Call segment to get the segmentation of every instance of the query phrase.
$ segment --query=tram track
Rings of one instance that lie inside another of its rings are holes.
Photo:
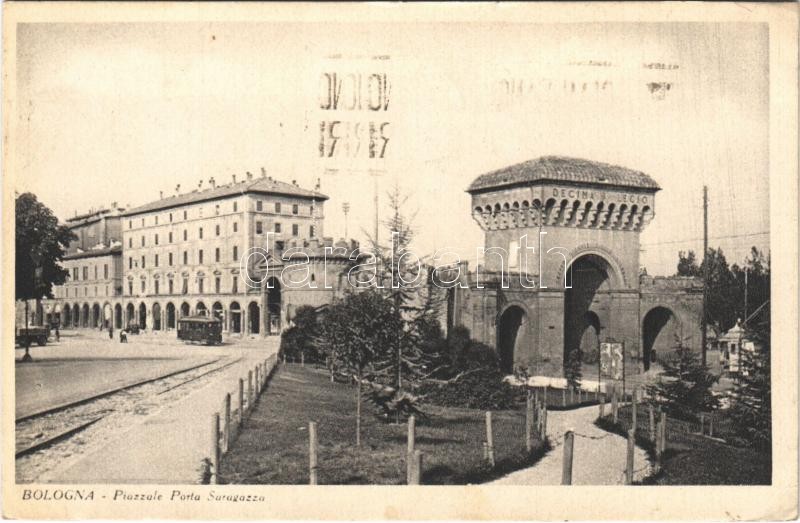
[[[179,394],[181,388],[194,384],[241,361],[241,357],[231,360],[226,357],[144,380],[39,412],[16,419],[16,444],[15,461],[23,458],[34,459],[45,450],[66,444],[79,435],[86,436],[90,429],[101,432],[104,424],[113,432],[114,425],[123,427],[135,417],[148,414],[169,402],[168,393]]]

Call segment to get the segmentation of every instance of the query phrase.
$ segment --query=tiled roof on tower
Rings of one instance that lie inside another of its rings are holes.
[[[654,191],[660,190],[658,184],[649,176],[641,172],[614,165],[582,159],[554,156],[545,156],[479,175],[466,190],[470,193],[477,193],[499,188],[533,184],[539,182],[560,182],[642,189]]]

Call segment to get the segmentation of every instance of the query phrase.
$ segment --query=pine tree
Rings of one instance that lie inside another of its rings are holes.
[[[719,405],[717,398],[711,392],[712,385],[717,382],[718,377],[709,372],[708,366],[703,365],[698,354],[685,345],[685,341],[676,335],[676,346],[674,352],[662,362],[663,370],[658,382],[647,387],[649,396],[671,416],[686,420],[697,420],[699,413],[706,412],[716,409]]]
[[[377,280],[382,291],[387,296],[395,311],[402,319],[402,328],[393,344],[393,350],[388,352],[385,359],[376,362],[376,373],[384,375],[384,380],[393,385],[399,394],[408,383],[413,386],[418,380],[434,373],[441,359],[435,344],[431,344],[429,339],[441,308],[444,296],[443,290],[433,284],[431,270],[409,249],[415,234],[412,225],[413,215],[409,219],[402,211],[409,197],[396,186],[388,195],[391,216],[383,223],[389,234],[389,244],[384,246],[378,245],[373,238],[372,245],[377,262]]]
[[[771,447],[771,379],[770,312],[768,305],[759,312],[758,319],[747,325],[745,331],[747,340],[754,342],[754,351],[744,348],[740,350],[741,375],[736,388],[736,398],[732,406],[731,415],[734,421],[734,427],[740,438],[757,448],[768,451]]]

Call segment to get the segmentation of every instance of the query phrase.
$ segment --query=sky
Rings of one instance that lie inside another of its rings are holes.
[[[173,192],[179,183],[184,191],[213,176],[219,183],[265,168],[270,176],[311,188],[318,182],[330,199],[325,206],[325,236],[342,237],[346,231],[342,204],[348,202],[347,234],[363,241],[374,226],[374,190],[378,188],[380,217],[386,217],[386,192],[396,185],[408,196],[404,212],[413,216],[417,232],[412,248],[421,255],[447,248],[472,261],[482,243],[482,232],[472,219],[467,185],[482,173],[543,155],[566,155],[620,165],[648,173],[663,187],[656,197],[655,218],[641,236],[641,264],[652,274],[674,275],[678,250],[702,251],[702,187],[708,185],[710,245],[722,247],[730,263],[743,261],[752,246],[769,249],[768,79],[767,25],[685,23],[481,24],[145,23],[139,24],[29,24],[18,27],[17,58],[18,125],[16,191],[32,191],[62,219],[115,202],[136,206]],[[349,130],[357,139],[337,141],[331,158],[331,139],[323,141],[324,157],[320,157],[320,134],[333,121],[335,135]],[[337,95],[337,109],[325,109],[330,93]],[[370,158],[370,125],[374,130],[375,158]],[[669,84],[669,90],[647,86]]]

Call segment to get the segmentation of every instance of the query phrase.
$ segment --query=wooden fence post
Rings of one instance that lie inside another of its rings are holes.
[[[703,435],[705,434],[705,416],[702,412],[700,415],[700,434]]]
[[[415,450],[412,457],[412,472],[410,484],[415,485],[419,485],[421,482],[422,471],[423,465],[423,459],[422,452],[418,450]]]
[[[526,451],[530,453],[533,447],[532,443],[532,439],[533,411],[533,400],[529,392],[527,397],[526,406],[525,438]]]
[[[661,469],[662,456],[661,439],[661,421],[659,421],[656,426],[655,433],[656,431],[656,436],[654,439],[655,449],[656,455],[655,472],[659,473]]]
[[[565,407],[567,406],[566,389],[562,389],[562,406]]]
[[[548,411],[546,405],[543,408],[542,415],[543,419],[542,424],[542,440],[544,440],[547,436],[547,421]]]
[[[605,404],[606,400],[605,395],[604,393],[600,398],[599,409],[599,416],[600,418],[604,418],[605,414]]]
[[[488,461],[490,466],[494,467],[495,463],[493,443],[492,420],[492,415],[491,411],[487,411],[485,416],[486,428],[486,439],[487,445]]]
[[[411,415],[408,420],[407,437],[407,453],[406,457],[407,471],[407,484],[412,484],[413,476],[414,457],[415,445],[415,416]]]
[[[661,412],[661,432],[660,436],[661,442],[661,449],[662,453],[665,452],[667,439],[666,437],[667,431],[667,417],[665,412]]]
[[[304,367],[304,352],[301,352],[301,367]]]
[[[251,369],[248,373],[248,378],[247,401],[247,408],[248,412],[252,409],[254,401],[253,390],[253,372]]]
[[[649,409],[649,432],[650,440],[655,443],[655,420],[654,411],[652,403],[648,405]]]
[[[224,400],[224,413],[223,436],[223,452],[227,452],[230,448],[231,434],[231,397],[230,393],[227,393]]]
[[[241,377],[239,380],[238,397],[238,403],[239,407],[238,414],[238,421],[239,429],[241,430],[243,424],[244,418],[244,381]]]
[[[562,485],[572,485],[572,474],[574,442],[574,434],[572,430],[568,430],[565,434],[564,439],[564,450],[562,468]]]
[[[638,390],[634,387],[632,391],[632,397],[631,401],[632,409],[632,428],[636,431],[637,425],[637,398]]]
[[[212,418],[211,445],[211,464],[212,470],[210,480],[210,484],[218,484],[219,480],[220,446],[219,438],[220,434],[220,417],[219,413],[215,413]]]
[[[318,450],[317,427],[316,422],[309,422],[309,468],[310,476],[309,485],[318,485]]]
[[[713,426],[714,420],[713,414],[710,414],[709,417],[709,434],[707,434],[711,437],[713,437],[713,430],[714,424]]]
[[[635,430],[636,429],[630,429],[628,432],[627,448],[626,469],[626,485],[630,485],[633,483],[634,461]]]

